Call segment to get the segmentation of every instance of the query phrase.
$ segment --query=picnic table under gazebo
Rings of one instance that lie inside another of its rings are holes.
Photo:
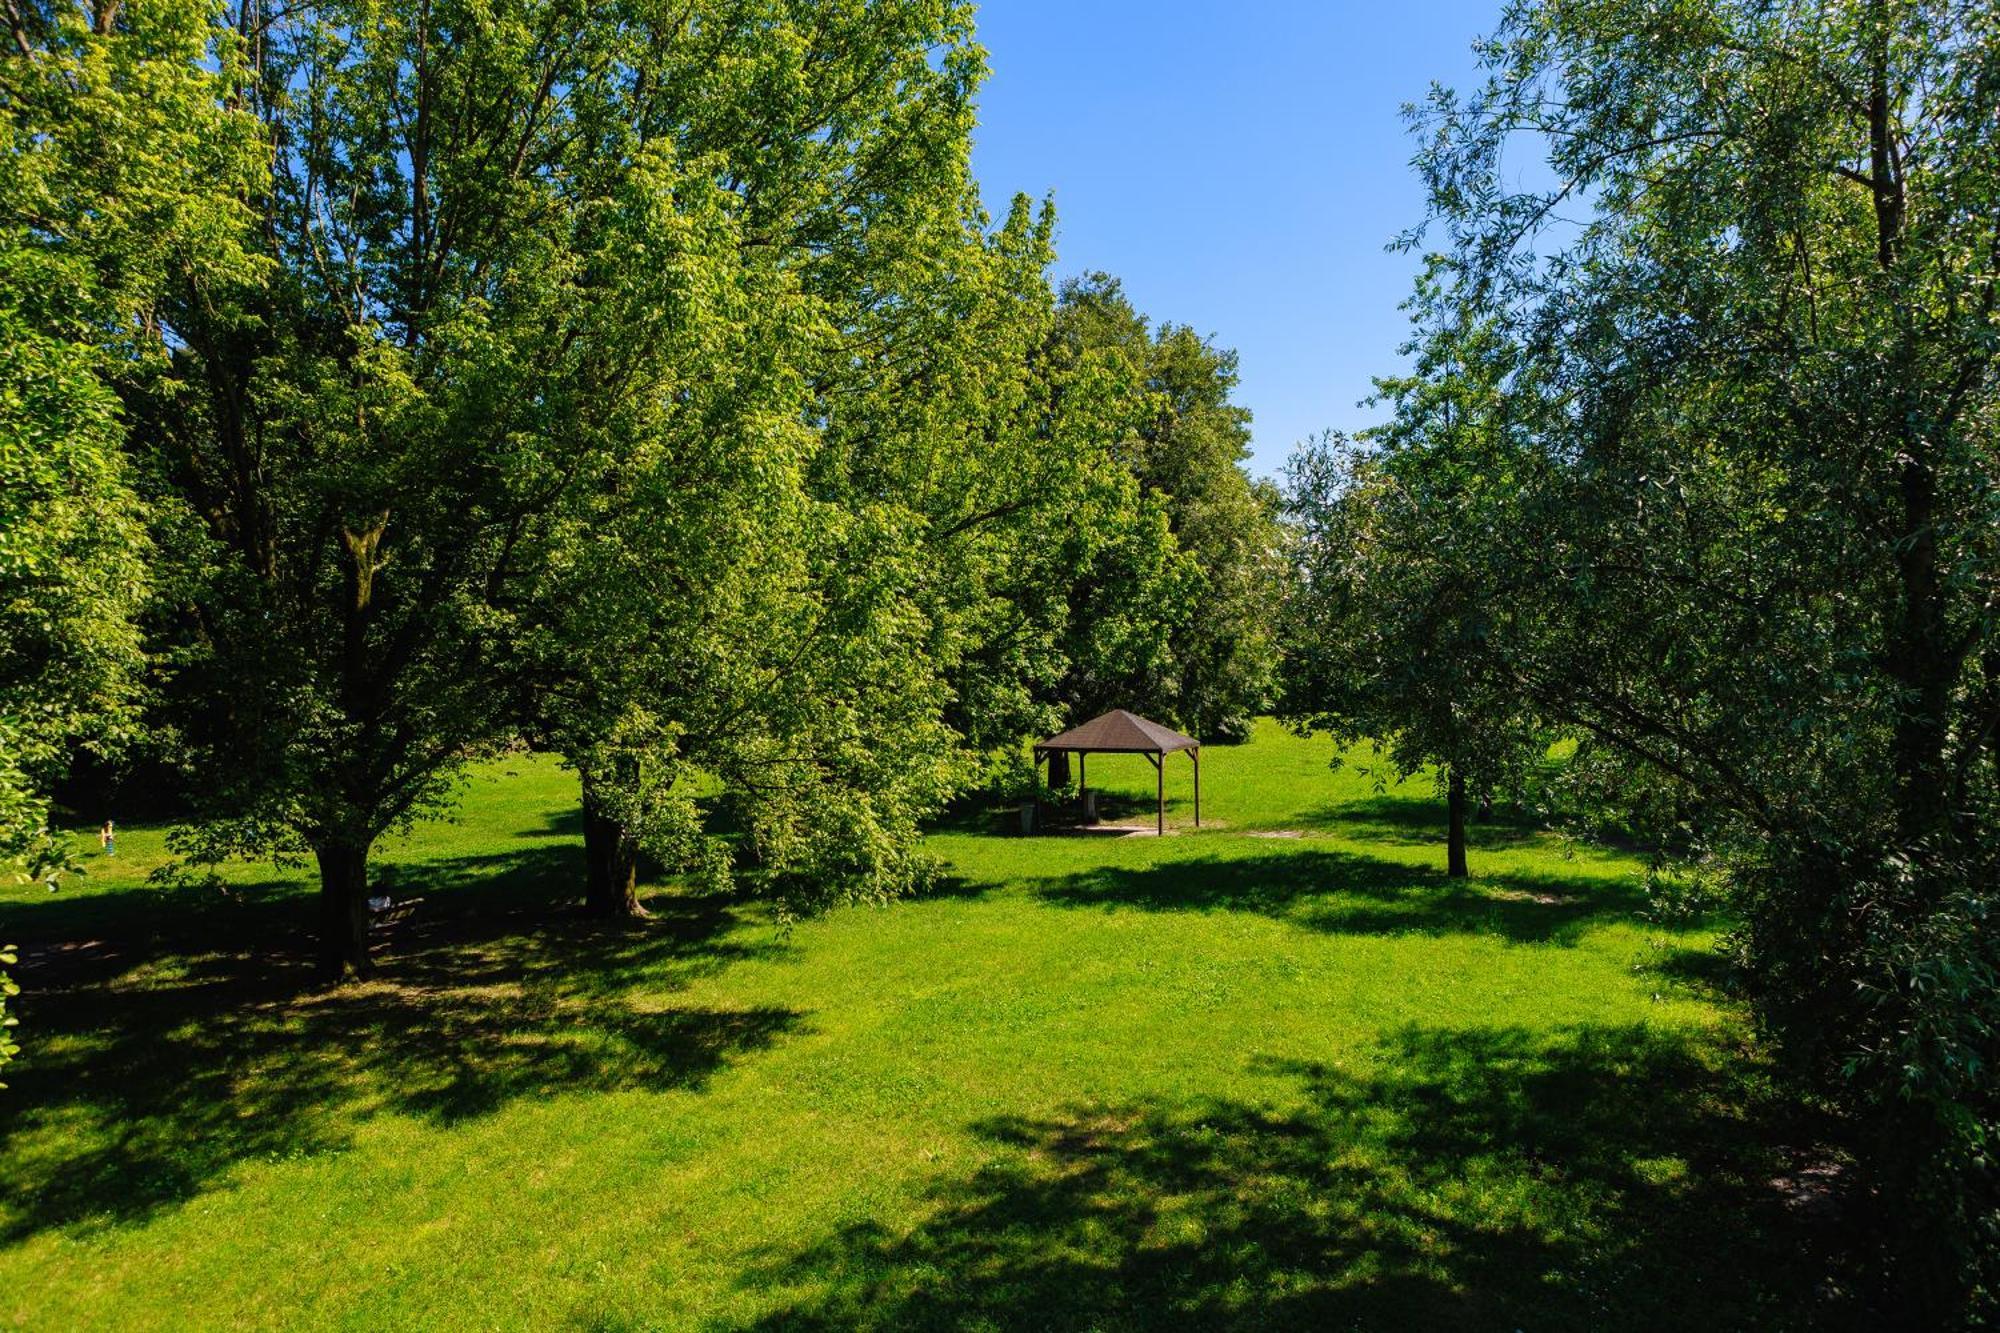
[[[1195,827],[1200,827],[1199,741],[1122,709],[1114,710],[1033,746],[1038,773],[1042,761],[1077,755],[1079,792],[1085,791],[1085,757],[1091,753],[1135,753],[1145,755],[1156,769],[1157,833],[1164,835],[1164,763],[1170,753],[1185,751],[1193,762]]]

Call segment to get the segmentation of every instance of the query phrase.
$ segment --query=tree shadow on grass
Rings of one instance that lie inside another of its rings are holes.
[[[1339,833],[1346,837],[1398,845],[1444,846],[1447,832],[1447,806],[1441,797],[1384,795],[1325,806],[1300,815],[1301,827]],[[1519,811],[1498,806],[1491,815],[1468,822],[1467,844],[1475,850],[1503,850],[1529,843],[1547,832]]]
[[[1290,852],[1251,856],[1204,856],[1140,866],[1100,866],[1044,885],[1037,891],[1044,900],[1067,907],[1164,911],[1244,911],[1264,914],[1327,933],[1385,935],[1486,933],[1523,943],[1573,943],[1591,925],[1639,917],[1646,903],[1639,885],[1626,881],[1567,881],[1515,874],[1454,881],[1433,868],[1307,845]]]
[[[1297,1100],[1279,1108],[1223,1100],[1090,1106],[1050,1118],[1004,1118],[975,1126],[993,1154],[977,1173],[936,1185],[928,1217],[909,1231],[859,1223],[800,1253],[770,1255],[744,1279],[760,1291],[785,1291],[789,1304],[761,1322],[768,1328],[1774,1327],[1837,1324],[1843,1312],[1814,1296],[1839,1244],[1822,1222],[1795,1214],[1772,1184],[1819,1128],[1762,1090],[1743,1053],[1642,1026],[1561,1031],[1409,1029],[1387,1039],[1365,1072],[1287,1063],[1266,1070],[1293,1079]]]
[[[295,893],[250,893],[161,922],[153,904],[113,895],[9,913],[8,929],[44,945],[23,961],[21,1014],[30,1037],[0,1108],[0,1155],[10,1187],[0,1206],[0,1241],[15,1241],[51,1227],[124,1223],[193,1197],[237,1163],[342,1150],[365,1119],[385,1112],[450,1124],[489,1114],[520,1098],[588,1091],[687,1088],[799,1027],[803,1015],[790,1009],[711,1010],[675,998],[692,978],[773,948],[732,935],[739,918],[727,900],[656,896],[650,922],[601,925],[552,906],[571,892],[575,848],[398,865],[381,886],[409,905],[378,948],[380,975],[369,983],[329,989],[313,987],[304,947],[311,903]],[[116,931],[151,921],[161,930],[126,947]],[[68,949],[50,927],[88,928]]]
[[[1149,823],[1155,820],[1160,810],[1154,793],[1138,794],[1093,789],[1099,823],[1134,824]],[[1177,792],[1170,787],[1165,802],[1165,814],[1170,827],[1192,829],[1192,797],[1187,791]],[[1079,818],[1081,813],[1080,802],[1073,802],[1072,806]],[[1212,805],[1208,812],[1212,818],[1214,813]]]
[[[1716,946],[1703,949],[1669,948],[1641,964],[1639,970],[1667,984],[1707,998],[1739,998],[1743,992],[1743,980],[1734,957]]]
[[[514,835],[522,839],[560,837],[574,839],[580,842],[584,835],[584,824],[581,806],[563,808],[546,816],[540,826],[521,829]]]
[[[974,836],[1015,837],[1021,834],[1020,813],[1026,799],[999,801],[985,794],[953,805],[925,823],[927,832]],[[1097,824],[1151,824],[1157,813],[1155,797],[1110,791],[1091,786],[1097,797]],[[1037,805],[1035,836],[1092,827],[1084,823],[1082,802],[1073,786],[1065,792],[1049,795]],[[1166,816],[1170,829],[1192,829],[1192,796],[1169,789],[1166,800]]]

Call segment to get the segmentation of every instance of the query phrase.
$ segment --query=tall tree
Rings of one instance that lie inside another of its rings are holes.
[[[140,0],[133,4],[17,6],[8,10],[11,41],[0,61],[0,483],[0,854],[49,870],[59,859],[43,834],[46,786],[78,744],[108,748],[132,725],[138,643],[131,620],[145,591],[146,553],[138,507],[121,462],[118,388],[164,355],[157,316],[163,289],[190,276],[241,276],[253,268],[241,244],[248,215],[240,201],[257,163],[253,124],[223,109],[220,94],[236,48],[208,5],[180,0]]]
[[[1492,79],[1468,98],[1440,90],[1419,114],[1444,278],[1419,296],[1418,317],[1430,331],[1486,319],[1522,357],[1507,389],[1509,487],[1477,490],[1474,505],[1433,515],[1501,573],[1488,661],[1533,712],[1596,740],[1685,814],[1688,841],[1731,867],[1746,919],[1739,943],[1761,1017],[1796,1067],[1856,1115],[1917,1308],[1935,1322],[1960,1318],[1999,1292],[2000,1180],[1989,1163],[2000,1114],[1995,1095],[1997,938],[1986,928],[2000,845],[2000,540],[1995,254],[2000,254],[2000,26],[1990,6],[1958,3],[1652,5],[1630,0],[1553,0],[1515,7],[1485,50]],[[1545,178],[1502,169],[1527,142],[1546,155]]]
[[[1078,368],[1093,363],[1117,388],[1118,418],[1102,424],[1110,457],[1137,482],[1141,502],[1159,508],[1181,561],[1125,563],[1132,578],[1078,587],[1091,612],[1082,616],[1064,694],[1076,713],[1131,703],[1216,740],[1247,737],[1249,719],[1268,705],[1276,657],[1269,628],[1277,595],[1277,492],[1247,476],[1250,413],[1231,399],[1238,382],[1236,354],[1177,324],[1153,328],[1110,275],[1094,272],[1063,285],[1057,323],[1058,355]],[[1150,609],[1155,646],[1146,652],[1147,635],[1124,633],[1107,646],[1104,633],[1141,607]]]
[[[1412,448],[1379,453],[1336,434],[1302,445],[1288,468],[1287,513],[1293,567],[1280,618],[1283,657],[1278,715],[1301,730],[1328,733],[1347,746],[1376,743],[1398,777],[1407,777],[1433,765],[1447,805],[1447,875],[1469,876],[1468,833],[1471,803],[1501,789],[1519,789],[1549,744],[1507,680],[1493,670],[1489,644],[1494,588],[1481,577],[1486,570],[1440,537],[1453,523],[1435,511],[1457,504],[1462,487],[1479,484],[1475,457],[1454,453],[1451,467],[1437,467]]]
[[[661,83],[676,92],[647,113],[648,132],[700,147],[726,166],[745,241],[737,322],[705,345],[708,364],[619,464],[615,486],[582,495],[569,541],[578,554],[552,561],[567,592],[545,599],[551,734],[583,774],[592,903],[613,915],[637,910],[631,867],[641,844],[714,867],[721,853],[696,807],[668,776],[697,769],[722,785],[748,862],[794,897],[810,878],[878,894],[919,872],[915,819],[943,796],[962,754],[940,719],[955,643],[954,560],[927,548],[948,508],[1003,474],[1016,486],[1024,453],[1008,421],[1026,370],[1021,330],[1045,321],[1046,226],[1023,207],[990,238],[968,173],[972,94],[983,68],[963,5],[894,3],[844,7],[785,5],[713,13]]]
[[[1303,728],[1330,732],[1345,743],[1379,742],[1399,776],[1433,765],[1447,802],[1447,869],[1452,877],[1467,877],[1470,802],[1501,789],[1523,790],[1551,740],[1505,668],[1499,649],[1518,593],[1504,543],[1524,530],[1508,511],[1518,492],[1522,425],[1509,411],[1508,385],[1516,367],[1511,346],[1488,324],[1442,326],[1410,344],[1411,371],[1378,383],[1395,416],[1361,442],[1330,434],[1301,446],[1290,463],[1286,496],[1291,570],[1282,612],[1281,715]]]

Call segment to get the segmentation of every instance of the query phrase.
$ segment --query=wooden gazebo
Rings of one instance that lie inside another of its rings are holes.
[[[1187,751],[1193,763],[1195,826],[1200,827],[1199,741],[1121,709],[1111,711],[1034,746],[1036,766],[1052,756],[1069,753],[1077,755],[1079,786],[1082,790],[1086,774],[1084,764],[1087,753],[1136,753],[1146,755],[1156,769],[1157,833],[1164,835],[1164,759],[1175,751]]]

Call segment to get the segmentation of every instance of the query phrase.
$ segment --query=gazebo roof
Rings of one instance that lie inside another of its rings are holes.
[[[1109,712],[1040,743],[1034,747],[1037,753],[1057,751],[1161,754],[1200,748],[1197,740],[1121,709]]]

